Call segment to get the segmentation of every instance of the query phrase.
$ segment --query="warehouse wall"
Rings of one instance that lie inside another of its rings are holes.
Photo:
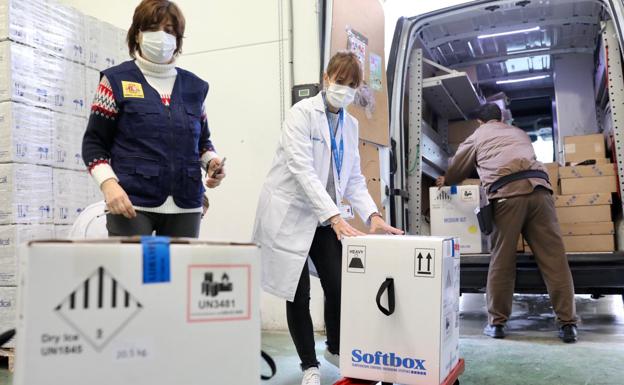
[[[207,240],[250,241],[258,194],[270,166],[281,129],[281,123],[286,109],[290,106],[291,70],[289,63],[289,2],[285,0],[240,0],[232,1],[210,0],[177,0],[187,19],[184,53],[179,60],[179,66],[194,72],[210,83],[210,91],[206,102],[212,137],[220,155],[227,157],[227,178],[219,188],[209,191],[211,207],[203,222],[200,237]],[[318,54],[316,20],[317,4],[316,0],[297,1],[293,13],[297,24],[296,47],[297,63],[294,72],[298,83],[316,82],[318,78]],[[87,0],[63,0],[67,4],[73,6],[85,13],[125,29],[129,27],[138,0],[113,0],[102,2]],[[284,301],[265,294],[262,299],[263,324],[265,328],[286,329]],[[313,279],[312,310],[316,328],[322,329],[322,293],[317,279]]]

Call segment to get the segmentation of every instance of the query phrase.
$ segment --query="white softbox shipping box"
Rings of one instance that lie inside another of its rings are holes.
[[[159,237],[95,241],[79,241],[33,242],[24,248],[18,302],[18,320],[15,379],[15,385],[71,385],[75,384],[104,385],[194,385],[217,384],[229,385],[258,384],[260,377],[259,260],[257,246],[249,245],[175,240]]]
[[[376,235],[343,239],[340,365],[341,374],[346,377],[387,382],[408,385],[440,385],[458,364],[459,316],[459,246],[454,239],[438,237],[394,236]]]
[[[430,187],[430,205],[431,227],[431,235],[436,236],[450,236],[459,238],[461,245],[461,253],[466,254],[471,254],[487,252],[487,240],[482,234],[480,230],[475,210],[480,207],[480,186],[467,185],[465,186],[453,186],[440,188],[434,187]]]

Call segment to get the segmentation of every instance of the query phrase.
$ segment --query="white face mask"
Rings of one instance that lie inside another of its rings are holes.
[[[348,86],[336,84],[337,83],[330,83],[326,91],[327,102],[336,108],[344,108],[351,104],[355,98],[355,94],[356,90]]]
[[[149,61],[159,64],[165,64],[171,62],[174,52],[177,47],[176,37],[161,30],[162,31],[147,31],[141,32],[141,40],[139,44],[140,46],[142,56]]]

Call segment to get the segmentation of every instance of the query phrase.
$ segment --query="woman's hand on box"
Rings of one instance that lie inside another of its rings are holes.
[[[379,233],[384,234],[403,235],[404,233],[403,231],[393,227],[387,224],[381,216],[382,215],[376,214],[378,215],[373,215],[370,219],[370,228],[369,232],[372,234]]]

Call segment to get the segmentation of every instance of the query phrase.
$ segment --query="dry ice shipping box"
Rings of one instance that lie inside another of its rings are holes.
[[[14,385],[122,384],[143,385],[197,385],[210,384],[237,385],[258,383],[260,375],[259,263],[257,246],[190,241],[171,241],[150,238],[145,240],[113,239],[108,241],[56,242],[33,242],[22,249],[18,312],[17,353]]]
[[[457,240],[441,237],[395,236],[372,235],[343,239],[340,368],[342,376],[409,385],[439,385],[458,364],[459,318],[459,249]],[[394,298],[394,310],[390,304],[390,297]],[[382,313],[381,308],[385,309],[389,315]]]
[[[461,251],[464,254],[471,254],[487,252],[487,241],[486,237],[482,236],[475,211],[480,206],[480,187],[472,185],[462,185],[460,186],[452,186],[439,189],[436,187],[430,187],[430,205],[431,227],[431,236],[457,237],[460,239]]]

